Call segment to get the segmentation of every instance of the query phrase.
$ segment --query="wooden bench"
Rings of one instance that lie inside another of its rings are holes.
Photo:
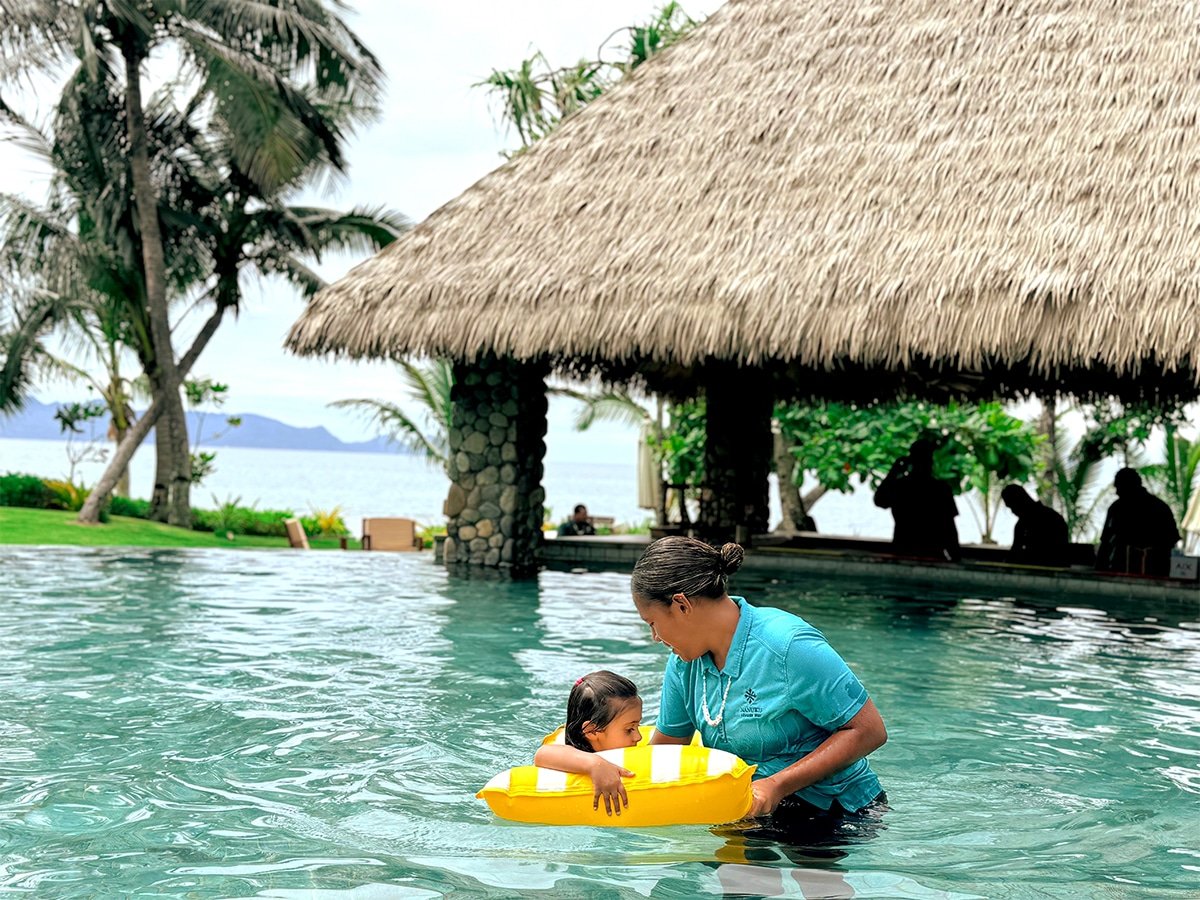
[[[416,532],[416,524],[414,520],[403,518],[363,518],[362,523],[362,537],[361,542],[363,550],[390,551],[408,552],[422,550],[424,546],[422,539]]]

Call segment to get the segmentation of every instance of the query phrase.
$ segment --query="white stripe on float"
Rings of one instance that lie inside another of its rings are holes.
[[[567,773],[565,772],[539,767],[538,772],[536,791],[541,792],[545,792],[564,791],[566,787]]]
[[[494,776],[485,786],[484,790],[492,788],[507,791],[510,786],[510,771],[506,770]]]
[[[651,783],[657,783],[671,782],[679,780],[681,772],[682,745],[653,745],[651,759]]]
[[[732,771],[736,761],[736,756],[725,751],[714,749],[709,750],[707,765],[707,774],[710,776],[724,774]]]

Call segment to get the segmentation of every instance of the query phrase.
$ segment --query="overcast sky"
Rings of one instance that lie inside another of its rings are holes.
[[[648,20],[659,3],[654,0],[609,0],[601,4],[571,0],[521,0],[509,4],[472,0],[449,4],[408,0],[350,0],[356,29],[382,61],[389,80],[381,118],[358,135],[349,146],[349,178],[322,201],[331,206],[385,203],[417,222],[460,193],[502,162],[501,151],[517,145],[514,135],[503,132],[485,90],[471,86],[495,68],[510,68],[538,48],[556,65],[594,56],[600,42],[620,27]],[[400,398],[402,389],[391,365],[336,363],[292,357],[281,348],[284,336],[303,308],[302,301],[282,285],[250,285],[241,319],[224,325],[196,366],[195,377],[212,377],[230,385],[229,411],[262,413],[296,425],[324,425],[344,440],[370,437],[361,421],[326,406],[329,401],[351,397]],[[614,448],[628,446],[628,431],[611,425],[581,437],[570,431],[571,401],[554,400],[548,442],[556,458],[611,460]],[[0,143],[0,191],[40,195],[47,174],[14,147]],[[80,388],[53,383],[39,387],[35,395],[46,402],[80,397]],[[720,0],[685,0],[684,9],[697,19],[721,6]],[[345,258],[328,262],[321,272],[336,278],[358,260]]]

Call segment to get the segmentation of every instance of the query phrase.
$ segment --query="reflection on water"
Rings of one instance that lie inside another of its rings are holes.
[[[378,554],[0,549],[0,638],[6,651],[0,681],[0,888],[63,897],[125,894],[339,898],[544,895],[572,897],[957,897],[1194,896],[1200,869],[1195,830],[1200,778],[1200,626],[1196,609],[1131,603],[1099,610],[1046,598],[918,597],[874,587],[759,579],[737,585],[751,600],[797,611],[823,630],[861,676],[887,720],[891,741],[872,758],[893,806],[874,837],[844,833],[830,846],[791,846],[734,830],[542,828],[498,821],[473,794],[495,771],[528,761],[537,740],[561,720],[569,685],[586,670],[612,667],[639,683],[653,718],[664,658],[629,604],[627,575],[544,573],[536,583],[450,577],[424,557]]]

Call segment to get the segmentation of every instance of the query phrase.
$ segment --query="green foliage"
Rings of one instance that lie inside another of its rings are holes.
[[[311,531],[306,525],[306,533],[322,536],[339,536],[348,534],[349,530],[342,515],[342,507],[338,505],[328,510],[318,509],[312,509],[310,517],[303,517],[302,524],[311,519],[312,523]]]
[[[196,486],[216,471],[215,465],[216,453],[212,451],[202,451],[200,447],[203,440],[217,440],[233,428],[241,426],[241,417],[231,416],[225,418],[225,428],[211,435],[204,436],[204,424],[208,414],[202,407],[206,405],[221,408],[227,400],[228,386],[206,378],[197,380],[187,379],[184,383],[184,389],[188,405],[199,412],[194,441],[190,452],[191,472],[191,483]]]
[[[8,473],[0,476],[0,506],[32,508],[33,509],[55,509],[56,497],[41,478],[32,475],[17,473]]]
[[[895,460],[906,454],[912,443],[921,438],[932,440],[939,448],[934,457],[934,475],[953,484],[957,493],[988,488],[995,480],[1025,482],[1034,472],[1036,447],[1040,440],[1029,425],[1007,414],[1000,403],[939,405],[917,401],[866,406],[839,403],[807,404],[781,404],[774,410],[780,431],[798,461],[797,473],[811,473],[824,488],[844,492],[853,490],[852,478],[877,487]]]
[[[243,536],[234,543],[208,532],[198,532],[151,521],[113,516],[103,528],[79,527],[75,514],[68,511],[7,508],[0,510],[0,544],[86,546],[203,547],[285,549],[289,546],[286,538]],[[314,550],[323,545],[313,544]]]
[[[53,504],[50,508],[79,511],[90,492],[85,487],[66,480],[56,480],[52,479],[45,482],[47,488],[53,496]]]
[[[149,515],[150,505],[149,501],[115,495],[110,498],[108,510],[111,515],[132,518],[147,519]]]
[[[698,23],[689,17],[678,3],[672,0],[658,10],[649,22],[620,29],[604,41],[595,60],[581,60],[570,66],[554,68],[539,50],[511,70],[495,70],[476,87],[486,87],[499,103],[501,119],[516,131],[524,149],[551,132],[566,120],[646,61],[690,32]],[[606,52],[620,35],[626,35],[629,43],[615,47],[617,58],[605,58]]]
[[[418,524],[417,533],[426,549],[433,549],[436,536],[445,536],[447,532],[446,524],[434,525],[422,525]]]
[[[399,362],[407,387],[408,396],[420,413],[415,417],[396,404],[385,400],[359,398],[336,401],[328,405],[334,408],[354,409],[364,414],[370,423],[392,442],[410,451],[424,455],[427,461],[445,467],[448,461],[449,445],[448,435],[452,413],[453,366],[448,360],[434,360],[426,364],[418,364],[407,361]]]
[[[211,510],[192,509],[192,527],[199,531],[210,531],[220,535],[244,535],[278,537],[286,538],[285,519],[294,517],[294,512],[290,510],[256,510],[256,504],[241,506],[241,497],[231,497],[222,502],[214,495],[212,499],[217,508]]]
[[[940,405],[916,401],[864,406],[840,403],[780,404],[774,412],[781,434],[798,461],[795,476],[799,483],[808,472],[826,489],[847,492],[853,490],[853,479],[877,487],[895,460],[906,454],[912,443],[921,438],[932,440],[938,447],[934,457],[934,475],[952,485],[957,495],[973,491],[982,510],[981,531],[985,541],[989,540],[998,507],[998,491],[1007,482],[1025,483],[1036,470],[1036,449],[1041,439],[1030,425],[1008,414],[1000,403]]]
[[[668,409],[669,423],[664,429],[661,440],[649,439],[656,452],[664,462],[665,472],[668,483],[699,486],[705,481],[706,402],[702,398],[669,405]]]
[[[1186,421],[1183,408],[1179,405],[1154,405],[1146,402],[1125,404],[1115,401],[1090,405],[1084,411],[1088,426],[1087,440],[1095,446],[1095,452],[1102,458],[1120,456],[1124,464],[1129,465],[1131,451],[1145,446],[1155,428],[1171,428],[1176,431]]]

